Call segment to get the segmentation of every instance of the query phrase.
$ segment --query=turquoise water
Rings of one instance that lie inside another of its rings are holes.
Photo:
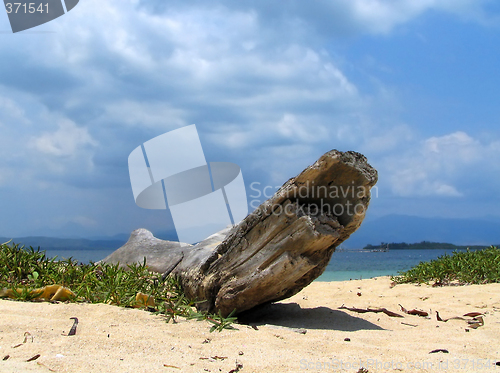
[[[338,251],[333,253],[331,260],[326,270],[316,281],[343,281],[353,279],[366,279],[379,276],[392,275],[397,275],[399,271],[405,271],[416,265],[420,262],[435,259],[439,256],[446,254],[451,255],[451,250],[428,250],[390,250],[386,252],[354,251]],[[115,250],[109,249],[107,250],[46,250],[49,257],[57,256],[60,259],[72,257],[73,259],[83,263],[87,263],[91,261],[95,262],[104,258]]]
[[[386,252],[356,251],[340,251],[334,252],[326,271],[315,281],[343,281],[353,279],[366,279],[374,277],[390,275],[396,275],[401,271],[406,271],[419,263],[435,259],[445,254],[451,255],[453,250],[425,249],[410,249],[408,250],[390,250]]]
[[[326,270],[322,275],[315,280],[316,281],[328,282],[335,281],[342,281],[358,279],[368,279],[370,278],[397,274],[397,271],[377,270],[370,270],[348,271],[336,271]]]

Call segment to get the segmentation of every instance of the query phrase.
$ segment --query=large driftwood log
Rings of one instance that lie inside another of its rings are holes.
[[[142,262],[145,257],[151,269],[178,277],[187,297],[203,301],[196,306],[201,310],[221,312],[224,316],[235,310],[241,312],[262,304],[281,300],[294,295],[323,273],[336,247],[350,236],[362,224],[370,198],[370,190],[377,182],[377,172],[367,162],[364,156],[355,152],[342,152],[331,150],[296,177],[289,180],[270,199],[263,203],[236,226],[220,232],[193,246],[185,245],[181,246],[154,238],[150,232],[144,229],[135,230],[126,244],[103,261],[111,263],[120,263]]]

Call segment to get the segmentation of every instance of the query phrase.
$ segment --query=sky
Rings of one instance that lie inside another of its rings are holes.
[[[500,219],[500,2],[493,0],[324,0],[309,1],[231,0],[198,1],[128,0],[82,0],[70,13],[35,28],[12,34],[6,12],[0,15],[0,236],[52,235],[109,236],[143,227],[155,232],[173,228],[166,211],[140,209],[133,200],[127,161],[130,152],[144,142],[166,132],[196,123],[207,161],[232,162],[240,165],[250,205],[265,186],[278,187],[331,149],[360,151],[380,175],[366,219],[398,214],[426,217]]]

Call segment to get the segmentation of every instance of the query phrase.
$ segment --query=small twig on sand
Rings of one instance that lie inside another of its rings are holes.
[[[346,307],[343,305],[338,309],[345,309],[349,310],[353,312],[361,313],[372,312],[377,313],[382,312],[391,317],[397,317],[404,318],[404,316],[388,310],[385,308],[371,308],[363,309],[352,307],[353,308]]]
[[[68,334],[68,336],[71,336],[76,335],[76,331],[78,324],[78,318],[74,317],[69,318],[74,320],[74,323]]]

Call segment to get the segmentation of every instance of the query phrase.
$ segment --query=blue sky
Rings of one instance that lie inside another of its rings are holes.
[[[0,17],[0,236],[66,233],[88,236],[111,235],[143,227],[159,232],[171,226],[165,211],[142,210],[134,204],[127,167],[128,154],[141,143],[163,133],[193,123],[197,125],[207,160],[233,162],[241,166],[250,203],[254,194],[249,185],[279,186],[332,148],[362,152],[379,172],[378,192],[370,206],[368,219],[391,214],[403,214],[427,217],[499,218],[500,152],[500,49],[500,6],[493,0],[439,0],[237,1],[198,1],[82,0],[71,12],[47,24],[12,35],[6,13]]]

